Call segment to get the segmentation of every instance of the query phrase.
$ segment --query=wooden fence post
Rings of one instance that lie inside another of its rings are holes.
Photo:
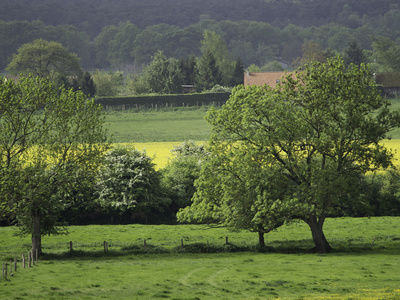
[[[32,266],[31,263],[32,258],[32,254],[30,251],[28,254],[28,266],[31,267]]]
[[[73,251],[73,243],[71,240],[69,243],[70,251],[71,254]]]
[[[22,263],[24,270],[25,268],[25,257],[23,253],[22,255]]]
[[[228,245],[228,237],[226,237],[226,245]]]
[[[14,270],[16,273],[17,269],[17,258],[15,255],[14,264]]]
[[[7,271],[8,267],[7,263],[3,263],[3,274],[5,278],[6,280],[7,278]]]
[[[104,243],[104,252],[107,253],[108,253],[108,242],[106,241],[104,241],[103,245]]]
[[[144,246],[145,250],[147,245],[146,244],[146,239],[144,239]]]
[[[36,263],[38,263],[39,252],[37,248],[36,251]]]
[[[34,257],[35,253],[32,249],[31,251],[31,259],[32,257],[31,261],[32,259],[32,264],[35,265],[35,255]]]
[[[10,276],[13,276],[13,262],[14,261],[10,260]]]
[[[182,240],[181,238],[181,248],[184,248],[183,238]]]

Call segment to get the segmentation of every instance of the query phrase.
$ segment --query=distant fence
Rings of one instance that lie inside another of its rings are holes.
[[[140,96],[120,97],[100,97],[95,99],[96,103],[101,104],[105,109],[110,108],[130,109],[133,108],[151,108],[174,107],[181,107],[211,105],[221,106],[229,99],[230,93],[203,93],[199,94],[187,94],[165,95]]]
[[[20,266],[24,269],[27,267],[31,267],[39,263],[39,254],[37,249],[36,251],[32,251],[28,253],[27,258],[27,262],[24,253],[21,260],[17,260],[17,256],[15,256],[14,260],[10,260],[9,262],[3,262],[2,267],[2,274],[3,278],[7,280],[10,276],[14,276],[14,273],[19,269],[18,264],[19,263],[23,264]],[[103,249],[105,253],[109,253],[109,242],[105,241],[101,243]],[[69,243],[69,252],[72,253],[74,252],[74,246],[72,240]],[[149,246],[145,238],[142,245],[143,249],[145,249]],[[180,247],[183,248],[185,247],[184,243],[184,239],[180,239]],[[229,245],[228,237],[225,237],[225,245]],[[206,245],[209,245],[208,240]]]

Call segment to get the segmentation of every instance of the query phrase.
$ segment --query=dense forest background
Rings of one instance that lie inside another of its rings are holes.
[[[382,36],[390,38],[398,45],[400,41],[400,6],[397,0],[260,0],[129,0],[70,0],[66,1],[48,0],[16,0],[0,2],[0,70],[4,70],[10,60],[11,55],[23,44],[38,38],[57,41],[80,57],[84,69],[109,68],[138,72],[143,64],[147,64],[157,50],[162,50],[167,57],[182,58],[192,55],[197,56],[201,55],[201,42],[205,29],[215,32],[223,38],[233,59],[240,57],[246,67],[253,63],[260,66],[275,60],[290,64],[293,60],[301,55],[301,48],[305,41],[314,41],[324,49],[342,52],[352,40],[356,40],[363,50],[371,51],[374,37]]]

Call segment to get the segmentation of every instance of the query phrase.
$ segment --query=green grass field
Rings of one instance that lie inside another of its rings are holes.
[[[143,110],[135,111],[131,110],[123,111],[111,111],[107,113],[106,123],[110,133],[111,133],[113,142],[118,143],[136,143],[159,142],[173,142],[189,140],[202,141],[208,140],[211,132],[211,127],[204,118],[209,107],[205,106],[203,107],[195,107],[175,108],[155,110]]]
[[[46,253],[36,266],[24,269],[19,268],[12,277],[0,280],[0,299],[159,299],[314,299],[399,299],[400,293],[400,217],[381,217],[377,218],[348,218],[328,219],[326,223],[326,235],[335,249],[333,253],[325,255],[312,254],[308,251],[312,246],[309,229],[302,222],[286,225],[268,235],[266,241],[268,246],[266,252],[257,251],[257,234],[246,232],[233,233],[224,228],[212,228],[205,225],[155,226],[136,225],[94,226],[70,226],[70,236],[43,237],[43,248]],[[0,251],[3,261],[28,251],[30,238],[21,239],[14,236],[14,227],[0,228]],[[109,242],[109,253],[105,254],[102,247],[104,239]],[[69,255],[69,241],[73,241],[74,252]],[[228,236],[230,245],[224,245]],[[144,250],[144,238],[148,246]],[[182,249],[181,239],[185,245]],[[216,253],[203,253],[207,251]]]

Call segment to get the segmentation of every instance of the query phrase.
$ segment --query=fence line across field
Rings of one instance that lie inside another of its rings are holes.
[[[13,276],[16,271],[17,273],[18,265],[18,260],[16,255],[14,259],[7,262],[3,262],[2,270],[2,274],[3,278],[7,280],[8,276]],[[39,253],[37,248],[36,250],[28,252],[28,269],[35,265],[39,263]],[[105,253],[109,253],[109,242],[103,241],[102,243]],[[22,270],[26,268],[26,261],[25,254],[22,254],[21,262],[22,266]],[[69,252],[71,253],[74,251],[73,246],[73,241],[69,241]],[[143,247],[145,250],[148,246],[146,238],[143,241]],[[184,239],[180,239],[180,244],[181,248],[184,248]],[[225,245],[229,245],[228,238],[229,237],[225,237]],[[207,239],[207,246],[209,243]],[[10,271],[10,273],[7,272]]]
[[[18,267],[18,260],[16,255],[13,261],[11,259],[9,263],[5,262],[3,262],[2,271],[2,275],[6,280],[8,276],[13,276],[16,271],[17,273]],[[38,263],[39,260],[38,249],[34,250],[36,251],[32,251],[28,252],[28,266],[29,268]],[[25,269],[26,265],[25,254],[22,254],[21,265],[22,263],[22,268]],[[8,273],[8,268],[11,268],[9,269],[10,273]]]

